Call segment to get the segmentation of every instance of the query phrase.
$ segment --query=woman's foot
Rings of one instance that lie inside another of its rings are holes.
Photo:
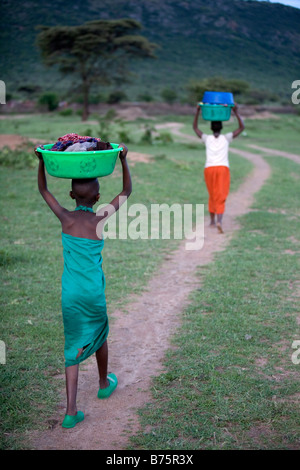
[[[76,415],[68,415],[66,414],[62,424],[62,427],[67,428],[71,428],[75,427],[76,424],[84,420],[84,414],[82,411],[78,411]]]
[[[107,378],[109,385],[105,388],[99,388],[98,393],[98,398],[101,399],[105,399],[109,397],[117,387],[118,383],[117,377],[112,373],[107,376]]]
[[[210,213],[210,227],[215,227],[215,215],[214,213]]]
[[[222,228],[222,226],[220,222],[217,223],[217,228],[219,233],[223,234],[224,232]]]
[[[223,214],[217,214],[217,226],[218,232],[222,234],[224,233],[222,228],[222,224]]]

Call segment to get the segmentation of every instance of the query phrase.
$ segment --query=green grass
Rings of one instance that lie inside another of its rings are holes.
[[[0,266],[1,270],[1,328],[0,339],[5,342],[7,350],[6,365],[0,365],[1,383],[1,449],[28,449],[27,435],[31,429],[43,429],[55,411],[60,400],[59,392],[64,389],[64,381],[58,377],[64,372],[63,346],[64,342],[60,300],[61,278],[63,267],[60,224],[45,204],[37,189],[37,167],[28,167],[22,153],[13,153],[20,156],[18,165],[14,159],[7,158],[1,168],[0,181],[3,196],[0,208],[1,234]],[[135,144],[128,144],[130,150],[153,154],[153,162],[131,165],[133,192],[128,204],[142,203],[149,207],[151,203],[207,203],[207,197],[203,177],[204,148],[175,143],[144,145],[138,143],[144,132],[144,122],[126,124]],[[103,265],[107,283],[106,291],[110,320],[115,307],[126,302],[131,293],[139,293],[169,252],[176,247],[178,241],[160,240],[113,240],[107,239],[103,253],[104,261]],[[18,120],[18,128],[14,128],[16,120],[0,121],[1,133],[19,133],[24,136],[39,138],[44,142],[52,141],[65,132],[83,132],[84,128],[77,117],[62,118],[55,115],[29,116],[26,120]],[[102,202],[109,202],[121,189],[121,172],[119,162],[113,175],[100,181]],[[49,189],[66,208],[73,209],[74,204],[69,197],[70,181],[48,177]],[[236,189],[252,167],[250,163],[233,155],[232,160],[232,190]],[[116,122],[112,126],[116,137],[125,126]],[[96,126],[90,134],[96,133]]]
[[[257,151],[248,147],[249,144],[254,144],[258,146],[294,153],[299,155],[299,143],[300,121],[298,115],[275,115],[276,117],[272,119],[247,120],[246,132],[238,142],[249,151],[255,152]]]
[[[225,251],[217,255],[215,262],[199,272],[199,288],[191,295],[191,304],[184,312],[182,326],[172,342],[174,347],[166,356],[166,371],[153,381],[153,400],[140,411],[142,431],[132,439],[131,449],[166,449],[170,450],[193,449],[299,449],[300,428],[299,417],[299,365],[293,364],[291,358],[293,341],[299,338],[299,315],[296,302],[299,298],[299,254],[300,250],[299,223],[299,165],[284,158],[267,158],[272,168],[272,176],[257,196],[252,211],[240,218],[241,228]]]
[[[8,119],[4,119],[0,121],[0,134],[17,134],[28,138],[33,137],[41,140],[42,143],[51,142],[55,142],[58,137],[67,133],[76,132],[81,135],[85,135],[87,129],[94,135],[95,131],[99,128],[99,125],[88,122],[82,122],[80,116],[75,114],[70,116],[60,116],[59,113],[54,112],[52,113],[28,115],[20,118],[12,116]]]

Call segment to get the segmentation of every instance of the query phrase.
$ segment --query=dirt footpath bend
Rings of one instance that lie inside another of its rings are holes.
[[[273,156],[281,156],[289,159],[299,164],[300,164],[300,156],[296,154],[293,154],[288,152],[277,150],[272,149],[255,145],[251,144],[253,145],[249,145],[249,147],[259,151],[261,151]]]
[[[216,230],[209,228],[207,219],[205,220],[204,245],[200,251],[187,251],[184,240],[175,252],[168,257],[149,283],[145,292],[137,298],[133,298],[124,311],[109,312],[113,319],[110,326],[109,347],[109,372],[114,372],[118,376],[119,386],[109,399],[101,401],[97,399],[98,383],[97,368],[95,358],[90,358],[81,368],[79,375],[78,408],[85,412],[85,420],[72,429],[62,429],[61,424],[65,411],[65,391],[62,390],[61,405],[49,423],[49,429],[32,435],[31,443],[34,449],[65,450],[123,450],[128,444],[130,435],[134,435],[139,427],[137,410],[151,400],[149,389],[151,385],[151,377],[159,374],[163,369],[162,361],[166,350],[169,346],[169,340],[180,324],[180,314],[188,303],[188,296],[195,288],[199,288],[200,282],[196,275],[196,269],[211,262],[215,253],[224,249],[239,226],[236,218],[246,212],[252,204],[254,195],[262,186],[270,174],[270,167],[260,156],[253,153],[233,150],[249,160],[255,165],[252,173],[241,185],[238,191],[229,195],[227,203],[227,209],[224,219],[224,235],[218,234]],[[180,127],[169,125],[169,128],[178,133]],[[181,138],[194,140],[195,138],[181,134]]]

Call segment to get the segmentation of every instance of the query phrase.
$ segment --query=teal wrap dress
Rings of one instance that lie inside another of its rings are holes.
[[[62,277],[62,310],[65,340],[64,354],[66,367],[78,364],[83,361],[99,349],[103,344],[107,338],[109,330],[105,294],[105,279],[102,267],[102,251],[104,244],[104,240],[95,240],[77,237],[68,234],[62,233],[62,238],[64,261],[64,269]],[[82,354],[80,354],[81,347],[83,350]]]

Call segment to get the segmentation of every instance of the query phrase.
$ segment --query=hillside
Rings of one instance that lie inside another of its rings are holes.
[[[53,69],[47,69],[42,65],[39,53],[35,45],[36,25],[74,25],[95,19],[111,19],[129,17],[136,19],[144,26],[142,32],[150,41],[158,44],[157,59],[132,64],[132,68],[136,73],[133,84],[126,87],[126,92],[134,100],[138,94],[148,92],[157,96],[162,88],[171,87],[180,93],[184,93],[186,84],[193,79],[200,79],[211,76],[219,76],[245,79],[255,88],[271,90],[283,97],[290,96],[291,82],[300,77],[299,53],[300,49],[300,10],[278,4],[240,0],[184,0],[100,0],[80,0],[76,1],[62,0],[24,1],[20,8],[20,2],[13,0],[2,0],[2,28],[0,34],[1,79],[6,82],[7,92],[14,95],[22,85],[39,85],[43,91],[47,89],[62,91],[69,87],[69,79],[63,78]]]

